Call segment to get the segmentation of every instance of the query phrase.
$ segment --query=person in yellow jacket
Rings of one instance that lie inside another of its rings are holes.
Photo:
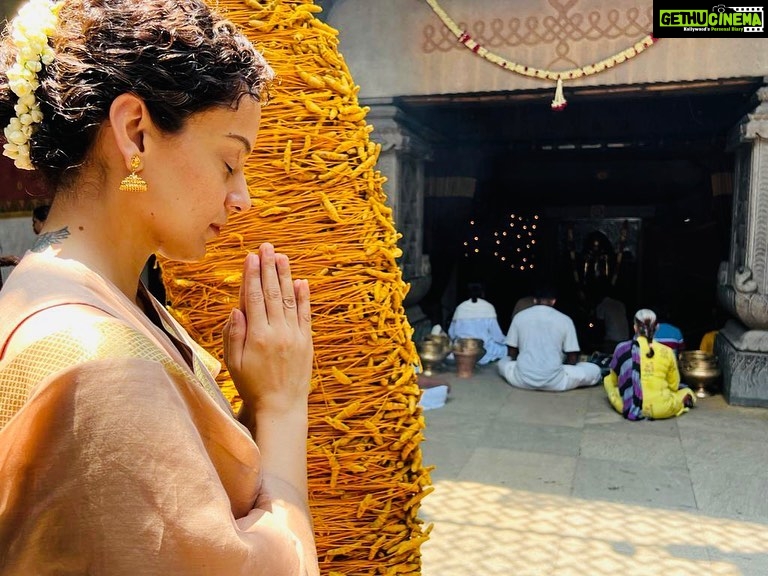
[[[719,330],[712,330],[704,334],[699,345],[699,349],[709,354],[714,354],[714,346],[717,334],[718,334]]]
[[[657,326],[657,318],[655,313],[648,309],[641,309],[634,315],[634,338],[617,345],[610,363],[610,372],[604,379],[604,385],[610,403],[616,411],[629,420],[654,419],[662,419],[678,416],[693,407],[695,403],[695,395],[689,387],[681,387],[679,371],[674,353],[670,348],[652,340]]]

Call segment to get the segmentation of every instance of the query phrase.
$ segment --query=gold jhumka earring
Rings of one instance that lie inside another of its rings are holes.
[[[142,163],[138,154],[132,156],[130,165],[131,173],[121,181],[119,188],[120,192],[143,193],[147,192],[147,182],[136,173]]]

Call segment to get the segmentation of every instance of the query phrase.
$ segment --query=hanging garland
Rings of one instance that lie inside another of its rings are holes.
[[[567,102],[563,95],[562,79],[574,79],[602,72],[635,57],[640,53],[658,41],[654,36],[648,35],[628,48],[610,57],[590,65],[558,72],[527,66],[513,62],[491,52],[476,42],[466,30],[462,30],[447,14],[439,5],[437,0],[425,0],[442,22],[457,38],[459,42],[474,53],[505,69],[525,76],[543,79],[556,80],[556,92],[551,104],[552,109],[558,111],[562,110],[566,107]]]

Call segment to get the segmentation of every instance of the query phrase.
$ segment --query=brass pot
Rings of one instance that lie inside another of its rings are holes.
[[[718,365],[717,358],[713,355],[701,350],[693,350],[689,351],[684,351],[680,354],[679,367],[682,382],[688,384],[695,392],[698,397],[704,397],[708,396],[716,390],[716,384],[721,375],[721,370]]]
[[[456,364],[458,377],[463,378],[470,378],[472,374],[477,361],[485,355],[484,343],[482,339],[472,338],[457,338],[454,342],[453,347],[453,351]]]
[[[702,350],[688,350],[680,353],[680,363],[700,363],[714,365],[717,363],[717,358],[711,354]]]
[[[433,370],[437,368],[443,362],[450,350],[446,348],[443,340],[426,337],[422,342],[417,345],[417,349],[424,369],[424,375],[429,376],[433,375]]]
[[[437,344],[441,350],[444,350],[446,355],[450,352],[451,348],[451,344],[449,335],[440,333],[442,334],[429,334],[424,337],[424,342],[432,342]]]
[[[481,339],[475,338],[457,338],[454,343],[453,348],[453,352],[476,352],[484,349],[483,343],[485,342]]]

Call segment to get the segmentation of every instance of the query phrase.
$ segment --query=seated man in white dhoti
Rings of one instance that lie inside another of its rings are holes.
[[[555,309],[556,293],[552,287],[540,287],[534,295],[534,306],[515,315],[507,335],[508,357],[501,359],[498,366],[499,374],[510,384],[519,388],[555,391],[562,391],[598,384],[601,380],[601,370],[596,364],[585,362],[577,362],[580,349],[573,321],[566,315]]]
[[[507,349],[504,339],[504,335],[498,323],[495,307],[481,297],[484,295],[482,285],[473,282],[469,287],[470,298],[458,305],[454,313],[448,332],[451,339],[464,338],[476,338],[482,340],[485,353],[483,357],[478,360],[478,364],[483,365],[501,359],[507,355]]]

